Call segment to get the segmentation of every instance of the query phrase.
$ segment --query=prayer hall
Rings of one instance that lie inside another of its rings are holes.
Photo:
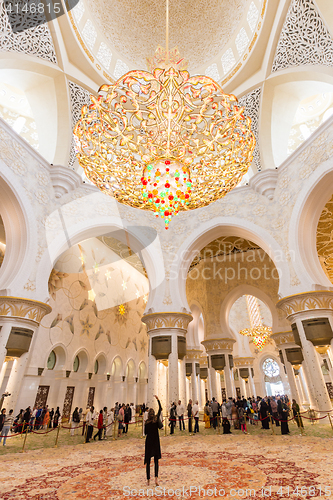
[[[0,0],[0,500],[116,500],[150,498],[310,500],[333,498],[333,1],[327,0]]]

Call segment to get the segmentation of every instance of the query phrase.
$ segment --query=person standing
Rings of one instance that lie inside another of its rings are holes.
[[[175,402],[174,402],[171,404],[170,411],[169,423],[170,427],[170,434],[174,434],[174,429],[176,425],[176,412],[177,408]]]
[[[131,412],[131,422],[132,424],[136,422],[136,411],[135,407],[133,403],[132,402],[130,406]]]
[[[268,406],[265,400],[266,399],[262,399],[260,403],[260,416],[262,423],[262,428],[265,429],[269,429],[269,423],[268,410]]]
[[[82,420],[83,424],[82,431],[82,436],[84,436],[86,425],[86,416],[89,410],[89,406],[88,405],[84,411],[83,409],[82,416]]]
[[[78,410],[78,407],[76,407],[72,415],[71,422],[71,426],[70,435],[73,436],[75,435],[75,431],[78,427],[80,422],[80,418]]]
[[[54,416],[53,423],[53,428],[57,428],[59,423],[60,415],[59,405],[56,409]]]
[[[209,402],[207,401],[205,406],[204,409],[204,416],[205,428],[210,428],[210,419],[209,406]]]
[[[44,409],[45,411],[42,424],[44,430],[47,430],[49,423],[50,419],[48,407],[45,407]]]
[[[108,416],[107,407],[104,407],[103,410],[103,421],[104,439],[106,439],[106,434],[108,422]]]
[[[145,424],[145,432],[146,436],[145,447],[145,454],[144,463],[146,467],[147,484],[149,487],[150,477],[150,466],[151,458],[154,458],[155,483],[157,487],[159,485],[158,480],[158,476],[159,466],[158,461],[161,457],[160,441],[159,434],[159,430],[163,425],[161,422],[160,417],[162,410],[161,404],[157,395],[155,395],[159,408],[156,416],[153,408],[150,408],[148,414],[148,418]]]
[[[215,430],[217,426],[218,408],[218,403],[215,399],[213,396],[211,406],[213,414],[213,427]]]
[[[86,438],[86,443],[89,443],[93,433],[93,427],[95,418],[94,407],[92,406],[89,410],[86,415],[86,423],[87,427]]]
[[[123,431],[124,433],[124,405],[122,405],[119,410],[118,415],[118,438],[122,437],[121,436],[121,432]]]
[[[6,416],[6,409],[2,409],[1,411],[0,418],[0,435],[2,434],[2,430],[4,421]]]
[[[179,421],[179,425],[180,431],[185,430],[184,419],[184,414],[185,410],[184,406],[179,399],[177,409],[177,414]],[[183,430],[182,428],[183,426]]]
[[[128,434],[128,429],[129,423],[131,420],[131,410],[129,404],[127,404],[124,411],[124,422],[125,424],[124,429],[124,433]]]
[[[95,440],[98,435],[98,440],[102,440],[103,422],[103,410],[100,410],[100,412],[98,418],[97,426],[98,430],[96,434],[95,434],[93,439]]]
[[[190,399],[188,404],[187,407],[188,426],[188,429],[189,433],[192,433],[192,399]]]
[[[238,407],[238,417],[240,426],[242,431],[246,434],[247,434],[246,421],[245,413],[245,409],[243,406],[239,406],[241,407]]]
[[[283,403],[282,405],[281,420],[281,434],[284,435],[290,434],[288,423],[288,419],[289,411],[288,407],[286,403]]]
[[[277,401],[276,403],[275,397],[272,397],[270,401],[271,410],[272,412],[272,416],[275,422],[276,426],[279,426],[278,408]]]
[[[292,399],[292,406],[293,416],[296,422],[298,427],[304,427],[302,419],[300,415],[300,408],[298,404],[295,399]]]
[[[199,431],[199,407],[198,402],[197,400],[193,406],[192,411],[192,412],[194,419],[195,423],[194,428],[194,433],[200,432]]]
[[[7,416],[5,413],[5,417],[3,423],[3,427],[1,432],[1,436],[4,436],[3,446],[6,446],[6,440],[9,433],[13,425],[14,421],[13,411],[12,408]],[[0,442],[1,444],[2,437],[0,437]]]
[[[231,434],[230,427],[230,423],[228,419],[227,404],[226,400],[223,400],[221,411],[222,415],[222,420],[223,434]]]
[[[106,436],[107,437],[112,437],[113,433],[114,419],[114,408],[112,408],[108,413],[107,425]]]
[[[54,408],[52,408],[50,412],[49,410],[50,419],[49,426],[51,429],[53,426],[54,410]]]

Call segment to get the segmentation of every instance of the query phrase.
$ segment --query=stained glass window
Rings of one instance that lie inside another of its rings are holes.
[[[271,358],[268,358],[264,361],[263,366],[263,370],[266,376],[270,377],[274,377],[279,375],[280,371],[279,366],[277,362]]]

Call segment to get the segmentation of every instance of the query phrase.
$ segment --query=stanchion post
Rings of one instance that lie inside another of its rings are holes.
[[[272,417],[270,413],[268,413],[269,418],[271,421],[272,430],[272,434],[275,435],[274,426],[274,424],[272,422]]]
[[[164,421],[165,437],[167,436],[167,415],[164,416]]]
[[[57,429],[56,439],[54,447],[57,447],[58,445],[58,441],[60,429],[60,425],[61,425],[59,422]]]
[[[25,425],[25,421],[24,421],[21,432],[21,439],[23,437]]]
[[[25,449],[26,442],[27,438],[28,430],[27,428],[25,434],[24,438],[22,450],[21,449],[20,453],[24,453]]]
[[[219,416],[215,417],[217,418],[218,426],[218,434],[220,435],[221,434],[220,429],[220,420]]]
[[[192,413],[190,417],[191,421],[191,433],[192,437],[194,435],[193,418]]]
[[[141,438],[145,437],[144,436],[144,420],[142,416],[142,427]]]

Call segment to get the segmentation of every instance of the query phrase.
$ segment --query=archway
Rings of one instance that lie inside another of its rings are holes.
[[[187,238],[178,251],[172,265],[170,285],[172,292],[176,298],[174,301],[180,304],[188,310],[189,308],[186,295],[186,282],[190,265],[197,254],[207,245],[218,238],[231,235],[237,237],[242,238],[253,243],[262,249],[273,262],[278,276],[279,285],[279,289],[278,293],[283,296],[288,294],[290,283],[290,273],[287,258],[281,247],[267,231],[251,222],[242,219],[225,217],[226,218],[219,217],[200,226]]]
[[[330,158],[320,164],[312,174],[306,181],[297,199],[291,215],[289,229],[289,246],[295,253],[295,269],[302,283],[304,289],[311,290],[315,285],[328,286],[332,285],[328,278],[321,267],[316,246],[316,238],[318,222],[325,205],[332,196],[333,172],[333,160]],[[332,118],[329,122],[333,122]]]

